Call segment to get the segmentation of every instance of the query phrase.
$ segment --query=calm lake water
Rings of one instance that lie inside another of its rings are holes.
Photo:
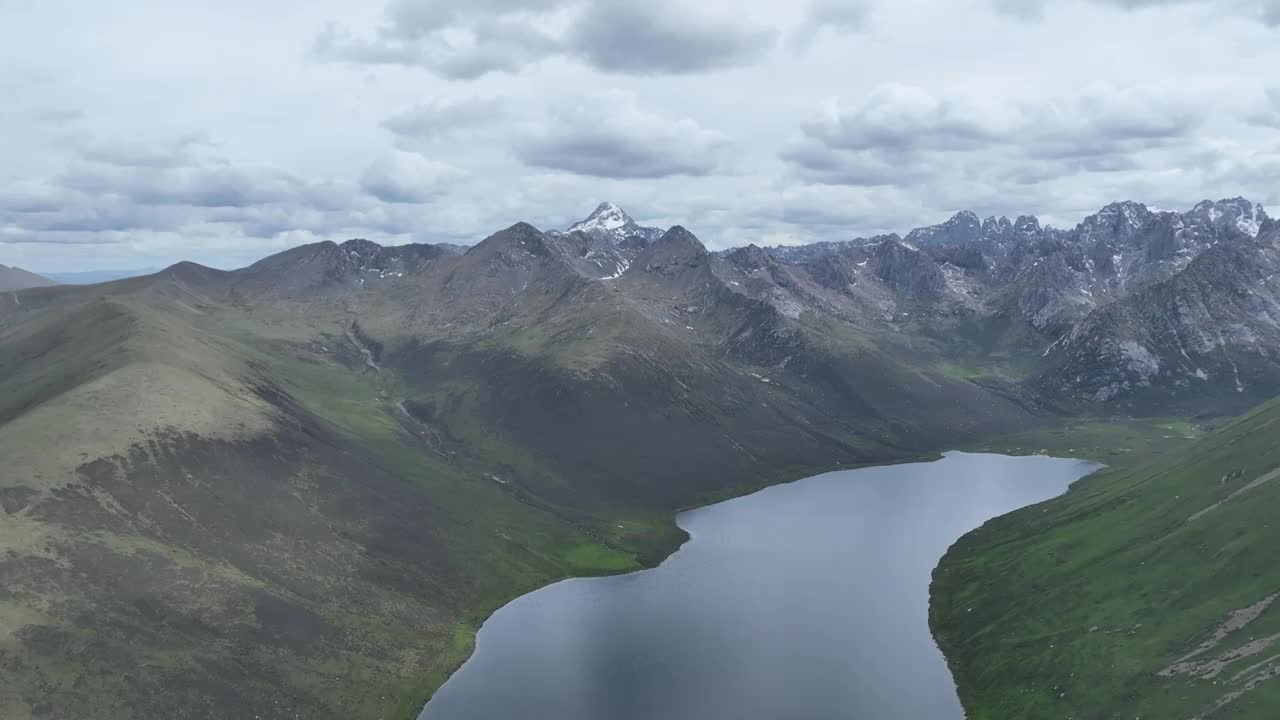
[[[990,518],[1055,496],[1097,466],[1077,460],[950,453],[941,461],[829,473],[680,515],[679,523],[694,539],[657,569],[618,577],[566,581],[517,599],[494,615],[479,632],[476,653],[424,709],[422,720],[836,720],[960,720],[963,716],[947,666],[927,629],[928,589],[933,568],[952,542]]]

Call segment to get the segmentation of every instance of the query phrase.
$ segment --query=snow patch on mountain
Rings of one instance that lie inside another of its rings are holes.
[[[641,226],[619,206],[611,202],[603,202],[585,219],[569,227],[565,234],[582,233],[598,240],[606,240],[616,245],[630,244],[643,246],[652,242],[662,235],[664,231],[658,228]]]
[[[568,232],[590,232],[595,230],[612,231],[623,228],[630,223],[634,222],[621,208],[611,202],[605,202],[598,206],[596,210],[586,219],[569,228]]]

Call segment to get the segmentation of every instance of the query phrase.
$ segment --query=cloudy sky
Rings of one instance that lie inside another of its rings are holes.
[[[639,0],[220,0],[138,0],[95,4],[80,0],[0,0],[0,263],[50,271],[157,267],[183,258],[228,268],[303,242],[365,237],[382,242],[473,242],[518,220],[562,228],[608,198],[649,224],[684,223],[712,247],[837,239],[934,223],[965,207],[983,214],[1031,214],[1067,226],[1112,200],[1135,199],[1166,208],[1187,208],[1200,199],[1241,195],[1280,207],[1280,0]]]

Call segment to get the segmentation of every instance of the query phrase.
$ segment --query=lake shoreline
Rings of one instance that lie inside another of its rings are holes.
[[[748,498],[767,491],[845,471],[883,469],[904,465],[928,465],[944,460],[953,455],[983,455],[969,450],[955,450],[942,453],[930,453],[911,458],[897,458],[885,463],[870,463],[851,468],[839,468],[816,472],[812,469],[799,470],[776,482],[768,483],[722,498],[714,499],[673,512],[670,516],[670,521],[674,527],[679,529],[684,539],[661,557],[652,557],[653,562],[645,562],[638,569],[621,572],[566,575],[513,596],[510,600],[486,613],[482,622],[476,623],[469,642],[466,655],[438,686],[428,700],[418,707],[420,713],[448,682],[475,657],[478,651],[478,637],[498,613],[529,596],[571,581],[616,576],[640,576],[662,568],[688,546],[693,536],[688,527],[679,521],[687,513],[709,508],[736,500]],[[935,569],[942,556],[931,561],[931,569]],[[922,624],[928,625],[926,618],[921,617]],[[1060,492],[1067,492],[1065,487]]]

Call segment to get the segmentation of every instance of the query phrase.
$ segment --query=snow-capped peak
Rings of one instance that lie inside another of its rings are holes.
[[[630,216],[618,206],[610,202],[605,202],[600,204],[588,218],[570,227],[568,232],[589,232],[593,230],[608,231],[616,231],[630,226],[634,226],[634,222]]]
[[[615,204],[610,202],[603,202],[584,220],[571,226],[566,233],[582,233],[600,240],[605,240],[617,245],[646,245],[656,239],[663,233],[662,229],[639,226],[628,214]]]

